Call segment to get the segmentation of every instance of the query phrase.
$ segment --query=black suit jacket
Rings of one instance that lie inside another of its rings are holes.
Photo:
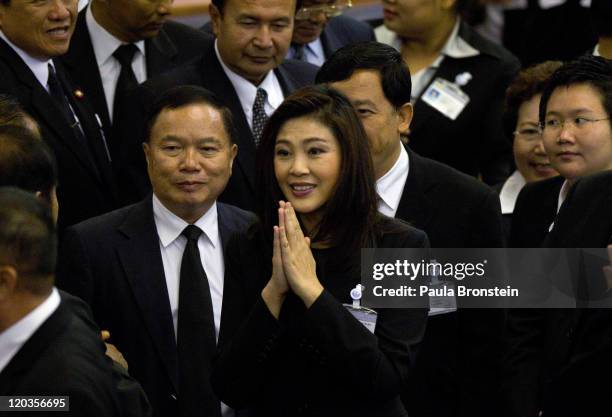
[[[69,396],[70,412],[58,413],[76,417],[119,417],[123,416],[115,391],[110,361],[105,355],[105,348],[97,333],[77,315],[73,311],[70,302],[63,299],[59,306],[25,343],[0,373],[0,395],[17,396],[36,395]],[[40,415],[40,412],[25,412],[16,414],[32,416]]]
[[[235,337],[221,347],[212,377],[215,390],[224,402],[237,408],[248,407],[257,417],[330,416],[338,417],[347,416],[407,416],[398,396],[406,381],[411,378],[412,348],[421,340],[425,326],[427,309],[378,309],[378,318],[374,335],[346,311],[341,303],[351,303],[349,293],[359,282],[360,251],[349,253],[342,247],[312,251],[317,265],[317,275],[325,289],[308,310],[294,293],[289,293],[283,304],[278,321],[271,315],[260,294],[270,277],[271,244],[262,237],[261,231],[252,229],[248,239],[232,240],[228,249],[228,257],[232,257],[230,275],[239,282],[247,300],[241,326]],[[425,233],[396,220],[385,218],[374,227],[376,246],[384,248],[418,248],[429,247]]]
[[[88,218],[107,212],[117,207],[117,189],[111,164],[102,131],[94,116],[93,112],[86,100],[77,98],[76,90],[66,77],[60,62],[54,61],[58,79],[67,93],[67,97],[79,120],[86,137],[87,144],[79,140],[54,101],[24,62],[5,41],[0,39],[0,92],[14,96],[39,123],[44,140],[49,144],[55,155],[59,171],[58,199],[61,208],[58,221],[58,227],[61,231],[66,227]]]
[[[472,176],[480,175],[485,182],[491,185],[505,180],[511,171],[511,145],[504,133],[502,119],[505,90],[516,74],[519,68],[519,61],[503,48],[483,38],[462,21],[458,35],[481,53],[476,56],[458,59],[446,56],[432,78],[432,82],[438,77],[453,82],[460,73],[471,73],[472,79],[462,89],[471,99],[456,119],[452,120],[425,102],[419,97],[414,104],[414,117],[410,127],[409,139],[411,148],[421,155],[444,163]]]
[[[555,177],[525,185],[518,196],[513,214],[510,235],[509,247],[518,248],[537,248],[541,246],[549,231],[550,226],[555,220],[557,213],[558,198],[562,186],[565,180],[562,176]]]
[[[320,36],[321,41],[326,58],[328,58],[337,50],[344,46],[359,42],[374,41],[375,37],[372,27],[368,24],[355,19],[348,16],[340,15],[329,20]]]
[[[86,21],[86,9],[79,13],[75,29],[68,52],[60,58],[74,83],[86,93],[96,112],[101,118],[105,132],[108,137],[112,134],[110,117],[100,74]],[[204,46],[209,37],[200,31],[176,22],[168,21],[154,38],[145,40],[145,47],[147,78],[152,78],[170,70],[200,56]]]
[[[426,332],[418,351],[413,378],[402,398],[410,416],[488,416],[495,402],[501,357],[501,337],[503,318],[500,311],[459,309],[456,313],[450,313],[429,317]],[[493,190],[475,179],[439,162],[424,158],[408,148],[409,164],[409,173],[400,201],[396,216],[425,231],[433,248],[493,248],[504,246],[499,198]]]
[[[168,417],[176,415],[177,385],[177,355],[174,331],[158,237],[153,217],[152,202],[151,196],[141,202],[90,220],[67,230],[58,275],[58,285],[80,297],[90,304],[95,318],[101,328],[110,330],[112,341],[123,354],[128,362],[130,374],[141,383],[150,400],[155,416]],[[241,232],[254,219],[254,215],[231,206],[217,203],[220,236],[224,247],[233,234]],[[230,280],[225,280],[219,344],[231,335],[238,324],[237,306],[241,305],[240,294]],[[202,408],[204,415],[214,415],[213,408],[219,404],[209,387],[203,386],[202,391]]]
[[[131,117],[138,132],[134,132],[131,136],[137,142],[132,144],[133,163],[138,169],[139,183],[142,190],[146,192],[150,186],[147,180],[141,143],[143,135],[142,133],[143,119],[142,109],[146,109],[160,94],[172,87],[179,85],[195,85],[203,87],[211,91],[224,101],[233,114],[233,124],[236,132],[235,141],[238,146],[238,154],[234,163],[232,175],[226,188],[219,198],[220,201],[248,210],[254,210],[256,198],[254,187],[255,173],[255,155],[256,151],[252,134],[238,97],[229,79],[223,70],[214,50],[214,41],[211,39],[202,59],[190,65],[179,68],[159,77],[152,79],[141,85],[136,92],[134,113]],[[314,65],[297,61],[286,61],[274,70],[285,96],[297,89],[313,83],[318,68]]]

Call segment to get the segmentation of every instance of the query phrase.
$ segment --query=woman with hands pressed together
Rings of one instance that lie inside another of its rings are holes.
[[[247,237],[235,238],[228,243],[226,285],[241,286],[244,298],[241,323],[231,341],[222,346],[214,366],[212,380],[215,390],[223,402],[235,409],[249,409],[254,416],[407,416],[399,397],[409,376],[414,345],[421,340],[427,315],[427,309],[376,309],[377,315],[373,329],[365,326],[342,304],[351,302],[350,291],[360,283],[360,248],[365,247],[428,247],[426,234],[402,222],[378,214],[374,175],[366,136],[355,110],[343,95],[327,87],[315,86],[302,89],[288,97],[267,122],[258,151],[257,183],[260,197],[259,213],[262,224],[254,226]]]

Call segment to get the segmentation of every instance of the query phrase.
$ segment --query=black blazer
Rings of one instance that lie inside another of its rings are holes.
[[[14,96],[39,123],[44,140],[49,144],[56,157],[59,173],[58,198],[61,209],[59,214],[58,227],[61,231],[68,226],[116,208],[118,203],[117,189],[102,130],[95,118],[92,109],[86,100],[77,98],[75,87],[70,83],[59,61],[54,61],[58,78],[67,94],[67,98],[78,117],[88,142],[84,144],[77,138],[57,105],[24,62],[4,40],[0,40],[0,92]]]
[[[101,78],[89,32],[86,22],[86,8],[79,13],[75,29],[68,52],[60,58],[74,83],[86,93],[96,112],[101,118],[105,132],[108,137],[112,134],[110,118]],[[177,22],[167,21],[156,37],[145,40],[145,47],[147,78],[152,78],[200,56],[204,46],[209,37],[197,30]]]
[[[511,171],[511,145],[504,133],[502,119],[505,91],[519,69],[519,61],[506,50],[483,38],[462,21],[458,35],[481,53],[477,56],[459,59],[445,57],[432,78],[432,82],[439,77],[454,83],[456,75],[468,72],[473,77],[462,89],[471,99],[456,120],[452,120],[426,103],[419,97],[414,104],[414,117],[410,127],[409,139],[411,148],[421,155],[444,163],[472,176],[480,175],[487,184],[495,184],[506,179]]]
[[[488,416],[494,404],[501,359],[500,355],[503,318],[500,311],[459,309],[456,313],[450,313],[429,317],[426,331],[415,362],[414,377],[402,397],[410,416]],[[409,173],[400,201],[396,216],[425,231],[433,248],[476,248],[503,247],[503,242],[499,197],[495,192],[477,180],[437,161],[425,158],[408,148],[409,164]]]
[[[426,309],[380,309],[374,335],[351,316],[341,303],[351,303],[349,293],[360,281],[360,254],[337,248],[313,251],[317,266],[317,275],[326,289],[307,311],[300,299],[290,292],[283,304],[278,322],[270,313],[260,295],[270,276],[270,250],[260,230],[252,230],[248,239],[232,240],[227,255],[232,258],[230,275],[239,282],[249,302],[239,330],[233,339],[221,346],[212,377],[214,387],[222,401],[236,408],[249,407],[254,416],[278,417],[283,416],[407,416],[398,396],[410,375],[412,347],[420,341],[425,327]],[[418,248],[429,246],[425,233],[406,224],[385,217],[375,228],[377,247]]]
[[[177,383],[177,357],[174,331],[158,237],[153,217],[152,201],[150,196],[141,202],[90,220],[67,230],[58,273],[58,285],[88,302],[100,328],[110,330],[112,341],[123,354],[128,362],[130,372],[142,385],[150,400],[155,416],[163,417],[176,415]],[[254,215],[231,206],[217,203],[220,237],[224,246],[233,234],[241,232],[254,219]],[[239,323],[237,306],[241,305],[241,295],[230,280],[225,279],[219,343],[231,335]],[[202,388],[202,409],[205,415],[215,415],[213,409],[219,404],[208,385]]]
[[[223,70],[214,50],[214,40],[210,40],[203,57],[190,65],[181,67],[163,75],[149,80],[138,88],[135,95],[134,113],[131,118],[137,131],[130,135],[135,141],[132,145],[132,163],[137,169],[138,183],[143,193],[150,188],[145,168],[141,142],[142,142],[144,120],[143,109],[147,109],[160,94],[172,87],[180,85],[195,85],[203,87],[215,93],[229,108],[233,116],[233,123],[236,133],[235,141],[238,146],[238,154],[234,163],[232,175],[225,190],[218,200],[248,210],[254,210],[256,198],[254,187],[255,173],[255,147],[252,134],[238,97],[229,79]],[[318,67],[299,61],[286,61],[274,70],[285,96],[299,88],[312,84]]]
[[[320,38],[326,58],[328,58],[337,50],[344,46],[359,42],[375,41],[375,36],[372,27],[366,23],[344,15],[340,15],[329,20],[321,34]]]
[[[612,171],[606,171],[590,176],[579,179],[571,189],[559,213],[554,227],[549,236],[549,244],[554,247],[567,247],[600,248],[612,243],[612,191]]]
[[[73,312],[70,303],[63,299],[55,311],[34,333],[25,343],[0,373],[0,395],[19,396],[68,395],[70,411],[65,415],[77,417],[120,417],[124,415],[121,410],[113,382],[110,360],[105,355],[105,348],[98,335],[78,316]],[[39,416],[40,412],[18,413],[18,415]]]
[[[555,177],[525,185],[518,196],[513,214],[510,236],[509,247],[518,248],[539,248],[548,234],[550,226],[555,220],[557,213],[558,197],[562,186],[565,180],[562,176]]]

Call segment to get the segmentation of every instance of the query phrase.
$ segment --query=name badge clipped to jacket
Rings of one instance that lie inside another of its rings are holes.
[[[460,84],[456,81],[463,81],[469,73],[459,74],[455,83],[449,81],[438,77],[432,82],[421,97],[422,100],[451,120],[455,120],[470,101],[469,96],[461,89]],[[467,81],[462,84],[465,85]],[[460,76],[463,76],[460,80]]]
[[[362,291],[364,287],[360,284],[359,284],[349,292],[352,300],[352,304],[343,304],[344,307],[362,324],[373,334],[375,331],[378,312],[360,305],[360,301],[362,297]]]

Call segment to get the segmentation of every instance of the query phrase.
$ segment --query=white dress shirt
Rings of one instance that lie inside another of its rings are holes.
[[[98,24],[93,15],[90,7],[88,7],[86,13],[86,23],[90,36],[103,87],[109,115],[112,122],[115,95],[115,91],[121,70],[121,64],[113,55],[117,48],[125,43],[115,37]],[[132,62],[132,69],[138,82],[142,84],[146,79],[145,45],[143,40],[133,43],[138,49]]]
[[[11,360],[26,342],[38,329],[56,310],[60,304],[61,300],[57,289],[54,287],[50,295],[39,305],[29,313],[0,334],[0,371],[1,373]]]
[[[429,66],[411,75],[412,87],[411,101],[414,103],[431,81],[435,73],[441,64],[446,55],[452,58],[459,59],[476,56],[481,53],[458,35],[460,24],[460,20],[458,18],[450,35],[436,60]],[[375,29],[376,40],[389,45],[401,52],[402,42],[400,37],[394,32],[382,25]]]
[[[518,195],[526,183],[526,181],[522,174],[516,169],[511,176],[505,181],[500,192],[500,201],[502,214],[512,214],[514,210]]]
[[[563,183],[558,196],[558,200],[557,209],[556,213],[558,214],[564,202],[571,187],[571,185],[567,179]],[[549,233],[554,227],[555,222],[553,221],[549,227]]]
[[[267,98],[264,107],[265,112],[269,117],[280,105],[284,99],[284,95],[282,89],[274,71],[269,71],[259,86],[255,86],[251,82],[234,72],[226,66],[221,57],[218,50],[217,42],[215,39],[215,52],[223,70],[229,79],[239,99],[250,128],[252,129],[253,108],[258,88],[263,88],[267,94]]]
[[[0,29],[0,36],[19,56],[33,73],[35,77],[47,92],[49,92],[48,81],[49,74],[48,67],[49,64],[54,65],[51,59],[42,60],[32,56],[9,40],[4,33]]]
[[[322,43],[319,37],[315,40],[305,45],[304,44],[303,58],[302,60],[320,67],[325,63],[325,55]],[[295,59],[294,57],[295,51],[293,47],[290,47],[286,59]]]
[[[398,159],[390,170],[377,180],[376,185],[377,192],[380,198],[378,208],[379,212],[389,217],[395,217],[409,172],[409,158],[406,150],[402,144]]]
[[[187,240],[181,233],[189,224],[166,208],[154,194],[153,196],[153,213],[158,235],[173,322],[176,339],[179,304],[179,292],[180,270],[183,253],[186,246]],[[224,265],[223,250],[218,228],[217,206],[215,202],[211,207],[194,225],[200,228],[203,232],[198,241],[198,246],[203,267],[208,279],[211,295],[213,310],[216,337],[218,341],[224,283]]]

